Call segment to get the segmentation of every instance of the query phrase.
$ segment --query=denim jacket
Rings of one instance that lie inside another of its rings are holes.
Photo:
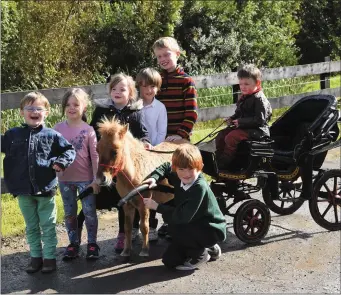
[[[25,124],[23,126],[10,129],[1,136],[1,152],[5,153],[4,164],[4,177],[5,183],[10,193],[14,195],[50,195],[49,192],[56,190],[57,182],[56,171],[52,168],[53,164],[57,164],[65,169],[75,160],[76,153],[72,145],[59,133],[52,129],[41,126],[36,128],[32,128]]]

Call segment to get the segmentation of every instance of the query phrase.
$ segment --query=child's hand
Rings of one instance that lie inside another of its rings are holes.
[[[98,194],[100,190],[100,186],[98,185],[96,181],[94,181],[88,186],[93,188],[93,194]]]
[[[153,200],[154,199],[148,198],[144,198],[143,200],[145,207],[149,209],[156,210],[158,206],[158,203]]]
[[[154,178],[149,178],[147,179],[141,183],[144,184],[148,184],[150,189],[151,188],[152,188],[157,186],[156,181]]]
[[[177,135],[173,135],[169,136],[164,140],[170,142],[178,140],[180,140],[183,138],[181,136]]]
[[[230,125],[232,121],[231,117],[228,117],[223,120],[228,124],[226,125]]]
[[[152,150],[153,148],[153,147],[150,143],[146,142],[144,144],[144,148],[147,150]]]
[[[238,120],[233,120],[232,122],[237,128],[239,125]]]
[[[60,172],[64,170],[63,168],[56,163],[57,164],[53,164],[52,168],[57,172]]]

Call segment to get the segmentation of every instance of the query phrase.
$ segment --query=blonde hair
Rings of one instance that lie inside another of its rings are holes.
[[[245,64],[242,68],[238,70],[237,75],[238,79],[246,78],[250,78],[257,82],[257,80],[261,80],[261,72],[255,65],[251,64],[247,64],[246,66]]]
[[[157,87],[157,89],[160,89],[161,88],[162,80],[161,76],[159,73],[159,72],[152,68],[145,68],[141,70],[140,71],[136,77],[136,83],[140,86],[145,86],[152,85]]]
[[[89,95],[81,88],[72,88],[68,90],[67,90],[62,99],[62,115],[64,115],[66,106],[70,98],[73,97],[77,99],[80,102],[86,107],[88,106],[90,102]],[[82,116],[83,121],[87,122],[85,111],[84,112]]]
[[[130,102],[134,102],[137,98],[137,91],[135,86],[135,82],[132,77],[123,73],[119,73],[114,75],[110,78],[109,87],[109,96],[110,94],[112,89],[119,83],[124,80],[127,80],[129,92],[129,100]]]
[[[24,96],[24,97],[20,102],[20,110],[23,110],[26,105],[30,105],[37,101],[42,102],[47,111],[50,111],[50,104],[47,98],[41,93],[37,91],[33,91],[35,92],[31,92]]]
[[[153,51],[158,48],[160,49],[165,48],[167,48],[174,52],[181,53],[181,49],[178,43],[174,38],[170,37],[162,37],[155,41],[152,47]]]
[[[178,168],[191,169],[196,169],[200,172],[203,168],[203,162],[201,154],[199,149],[195,146],[196,145],[184,143],[186,144],[181,144],[174,152],[172,156],[172,171],[175,171],[177,167]]]

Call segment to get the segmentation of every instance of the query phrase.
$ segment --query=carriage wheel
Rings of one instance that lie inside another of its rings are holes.
[[[299,209],[303,204],[305,200],[299,198],[300,194],[297,190],[302,187],[302,183],[291,181],[279,181],[278,188],[278,196],[273,196],[270,189],[269,184],[266,184],[262,191],[263,199],[265,203],[269,208],[272,211],[278,214],[283,215],[288,215],[293,213]]]
[[[332,170],[325,172],[315,185],[313,195],[309,203],[309,207],[311,215],[317,224],[326,229],[332,231],[341,230],[341,170]]]
[[[264,238],[268,231],[271,221],[270,212],[266,205],[261,202],[257,200],[248,200],[241,205],[236,212],[235,216],[233,221],[234,231],[237,237],[242,241],[248,244],[255,244],[259,242]]]

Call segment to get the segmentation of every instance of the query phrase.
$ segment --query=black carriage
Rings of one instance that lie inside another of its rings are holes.
[[[224,214],[234,217],[233,222],[234,230],[237,237],[244,242],[250,244],[257,243],[267,234],[271,221],[269,209],[276,213],[284,215],[293,213],[301,207],[305,200],[309,200],[309,209],[314,220],[321,226],[329,230],[341,230],[341,196],[340,192],[341,178],[341,169],[325,170],[321,167],[329,150],[340,146],[341,141],[337,140],[339,133],[338,125],[339,115],[336,97],[329,95],[314,95],[302,98],[291,107],[278,119],[270,127],[271,138],[266,138],[261,141],[242,141],[237,148],[237,155],[232,163],[225,170],[218,169],[215,145],[214,139],[198,144],[204,161],[204,172],[212,177],[211,187],[217,198],[220,208]],[[258,200],[251,198],[250,194],[262,190],[262,194],[265,204]],[[230,209],[238,203],[242,203],[233,214]],[[249,181],[255,179],[254,183]]]

